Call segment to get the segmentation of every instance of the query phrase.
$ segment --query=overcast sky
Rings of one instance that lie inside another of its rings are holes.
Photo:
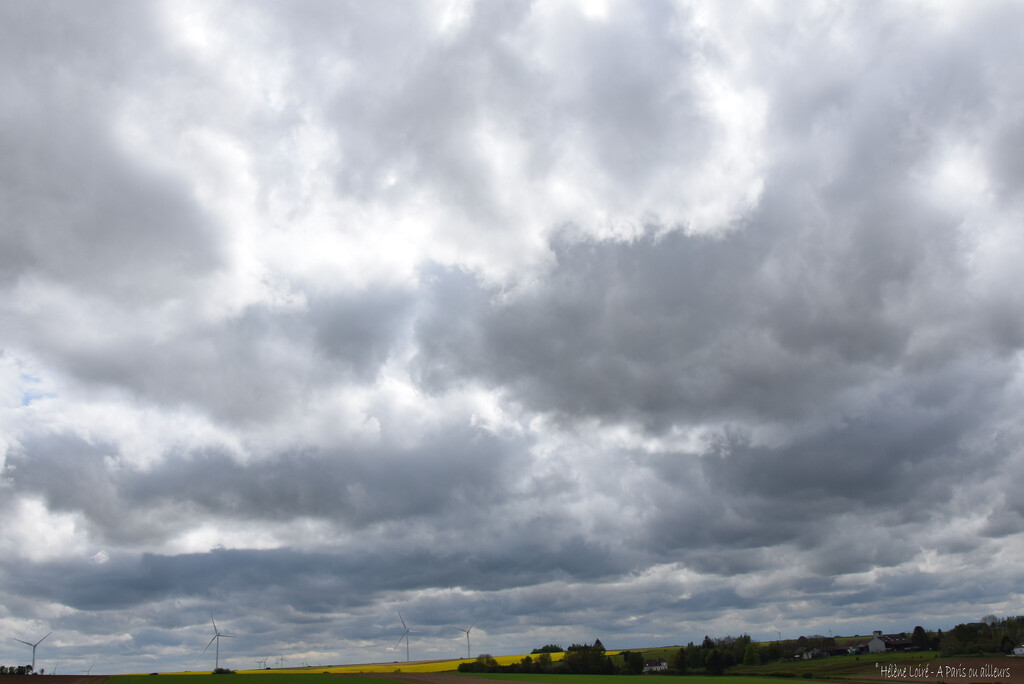
[[[473,624],[472,653],[517,654],[545,644],[600,640],[610,648],[666,645],[747,632],[757,639],[949,627],[984,616],[1024,614],[1024,96],[1024,5],[1014,2],[460,2],[53,2],[6,0],[0,7],[0,663],[30,663],[28,642],[54,632],[38,649],[36,666],[64,673],[212,669],[210,613],[226,633],[220,663],[240,668],[283,655],[288,665],[404,660],[398,609],[412,628],[412,659],[466,655],[464,628]]]

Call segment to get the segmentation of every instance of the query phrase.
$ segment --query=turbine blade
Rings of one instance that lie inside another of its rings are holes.
[[[32,646],[34,646],[35,645],[31,643],[20,639],[15,639],[15,640],[27,645]]]
[[[40,643],[53,633],[52,631],[38,641],[35,645],[37,646]]]
[[[404,629],[408,630],[408,628],[405,622],[404,623],[404,619],[401,614],[399,610],[398,613]]]
[[[207,645],[203,652],[204,654],[208,650],[209,646],[213,644],[214,640],[215,640],[220,636],[218,635],[213,636],[210,641]]]
[[[211,614],[211,621],[213,625],[216,634],[217,631],[218,632],[212,613]]]

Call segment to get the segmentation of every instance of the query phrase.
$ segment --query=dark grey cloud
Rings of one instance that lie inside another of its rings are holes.
[[[633,243],[556,244],[557,265],[542,289],[511,294],[506,302],[462,271],[435,274],[431,312],[418,322],[420,382],[435,390],[465,375],[479,375],[516,390],[536,406],[577,417],[595,416],[608,420],[680,421],[761,417],[796,420],[842,389],[869,384],[892,372],[905,372],[916,385],[920,353],[943,354],[933,362],[940,375],[960,357],[978,354],[997,364],[1006,361],[1000,339],[984,339],[985,303],[972,312],[946,278],[966,271],[966,256],[953,251],[960,237],[949,223],[927,225],[916,238],[872,227],[867,216],[867,229],[839,227],[826,233],[823,226],[783,226],[773,207],[763,221],[720,239],[672,234],[659,238],[649,235]],[[942,348],[917,350],[913,337],[934,334]],[[968,340],[981,348],[965,349]]]
[[[60,281],[64,286],[131,300],[172,297],[182,287],[191,288],[225,259],[223,240],[210,219],[196,204],[184,179],[156,166],[140,163],[118,133],[117,105],[133,87],[144,84],[151,64],[138,57],[159,44],[149,9],[119,3],[98,11],[69,14],[55,7],[15,5],[5,13],[3,75],[8,104],[0,115],[3,155],[0,170],[4,230],[0,235],[0,276],[8,285],[21,276]]]
[[[277,311],[264,307],[250,307],[236,317],[214,323],[187,320],[170,331],[151,329],[145,315],[137,317],[126,312],[114,312],[106,323],[116,328],[112,334],[88,338],[62,334],[66,321],[39,318],[10,336],[11,343],[32,348],[34,353],[83,383],[118,387],[135,395],[140,401],[168,406],[192,405],[224,420],[247,421],[256,417],[271,418],[308,397],[311,392],[336,382],[371,383],[404,333],[411,302],[409,294],[390,290],[362,293],[361,297],[316,295],[299,311]]]
[[[24,493],[43,497],[52,511],[80,512],[97,541],[113,543],[155,542],[174,534],[190,521],[207,517],[224,520],[287,522],[302,518],[320,519],[343,530],[360,530],[380,524],[419,518],[435,521],[441,528],[447,518],[475,515],[508,502],[510,494],[503,483],[525,464],[518,452],[524,447],[478,430],[450,430],[406,448],[398,444],[279,453],[269,460],[246,463],[219,451],[177,454],[142,471],[117,465],[121,455],[113,445],[91,444],[70,436],[49,436],[24,442],[19,450],[7,453],[10,487]],[[494,520],[484,519],[482,525],[494,524]]]

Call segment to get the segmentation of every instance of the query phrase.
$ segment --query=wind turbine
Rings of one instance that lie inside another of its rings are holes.
[[[408,636],[411,631],[407,626],[399,610],[398,613],[401,621],[403,625],[404,631],[402,635],[396,644],[393,648],[394,649],[398,647],[403,639],[406,641],[407,651],[407,662],[411,661],[410,660],[409,651],[409,640]]]
[[[206,647],[203,652],[205,654],[211,644],[212,645],[215,641],[217,642],[216,649],[215,669],[219,669],[219,639],[222,637],[234,638],[234,635],[231,635],[220,633],[216,625],[212,613],[211,616],[211,620],[215,633]]]
[[[20,639],[15,639],[15,640],[32,647],[32,669],[35,673],[35,663],[36,647],[45,639],[53,633],[51,632],[33,644]]]
[[[468,629],[456,628],[457,630],[465,633],[467,637],[467,658],[471,658],[470,639],[470,632],[475,625],[475,621]]]

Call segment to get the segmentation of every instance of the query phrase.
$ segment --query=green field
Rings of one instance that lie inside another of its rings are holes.
[[[463,674],[469,684],[472,678],[517,682],[532,682],[550,684],[654,684],[664,679],[664,684],[671,682],[678,684],[766,684],[765,677],[735,676],[698,676],[601,675],[542,674]],[[315,678],[334,684],[339,682],[335,675],[312,672],[292,672],[288,673],[261,673],[226,675],[201,674],[149,675],[118,675],[107,679],[107,684],[195,684],[308,684]],[[346,676],[341,682],[345,684],[386,684],[391,680],[380,678],[366,678],[355,676]]]
[[[587,675],[557,674],[479,674],[478,677],[496,680],[561,684],[642,684],[654,684],[660,681],[669,684],[766,684],[765,677],[735,676],[713,676],[697,675],[693,676],[647,675]]]

